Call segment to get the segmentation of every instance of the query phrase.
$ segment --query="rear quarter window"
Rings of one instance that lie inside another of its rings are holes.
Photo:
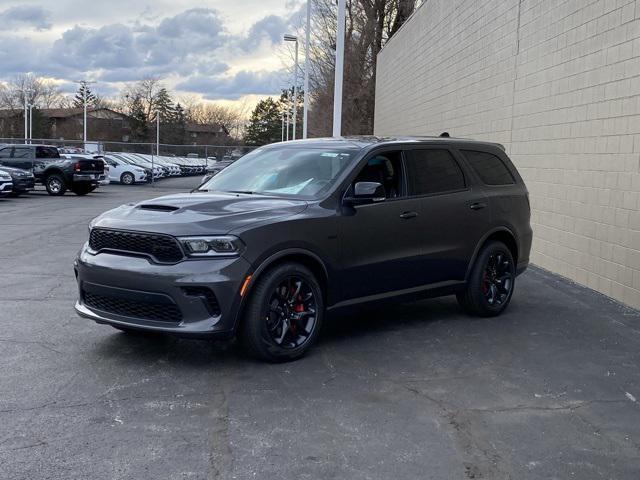
[[[510,185],[516,183],[513,176],[503,161],[497,156],[493,154],[485,152],[466,150],[462,150],[462,152],[475,172],[486,185]]]

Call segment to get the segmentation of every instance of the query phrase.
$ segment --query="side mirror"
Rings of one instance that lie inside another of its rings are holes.
[[[377,182],[357,182],[353,188],[349,189],[344,199],[344,203],[352,206],[359,205],[382,202],[386,200],[386,193],[383,185]]]

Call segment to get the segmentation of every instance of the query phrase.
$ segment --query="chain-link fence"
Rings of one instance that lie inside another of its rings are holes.
[[[158,146],[154,143],[106,142],[98,141],[85,143],[80,140],[44,139],[31,139],[26,143],[51,145],[64,149],[65,153],[107,154],[112,153],[133,153],[151,156],[158,156],[170,159],[175,157],[187,162],[210,165],[222,160],[233,161],[258,147],[251,147],[236,145],[182,145],[160,144],[158,153]],[[0,138],[0,144],[24,144],[25,140],[21,138]]]

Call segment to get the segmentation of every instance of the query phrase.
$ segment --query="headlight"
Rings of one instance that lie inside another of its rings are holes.
[[[240,254],[244,246],[241,240],[234,236],[227,235],[225,236],[189,237],[184,237],[179,239],[187,255],[191,257],[235,256]]]
[[[10,181],[12,180],[11,176],[7,175],[0,175],[0,180],[5,181]]]

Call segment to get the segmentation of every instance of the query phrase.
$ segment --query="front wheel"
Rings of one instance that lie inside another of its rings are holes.
[[[316,340],[320,330],[324,313],[324,307],[321,287],[312,272],[303,265],[296,263],[285,263],[265,272],[257,281],[245,310],[239,336],[249,354],[255,357],[272,362],[292,361],[301,357],[306,353]]]
[[[122,184],[127,185],[131,185],[134,183],[135,179],[133,175],[133,174],[126,172],[121,175],[121,179],[120,180]]]
[[[483,247],[478,256],[472,270],[465,290],[457,294],[457,299],[462,308],[470,314],[486,317],[497,316],[505,310],[510,302],[514,290],[516,274],[515,265],[512,254],[509,249],[504,243],[497,241],[492,241]]]

